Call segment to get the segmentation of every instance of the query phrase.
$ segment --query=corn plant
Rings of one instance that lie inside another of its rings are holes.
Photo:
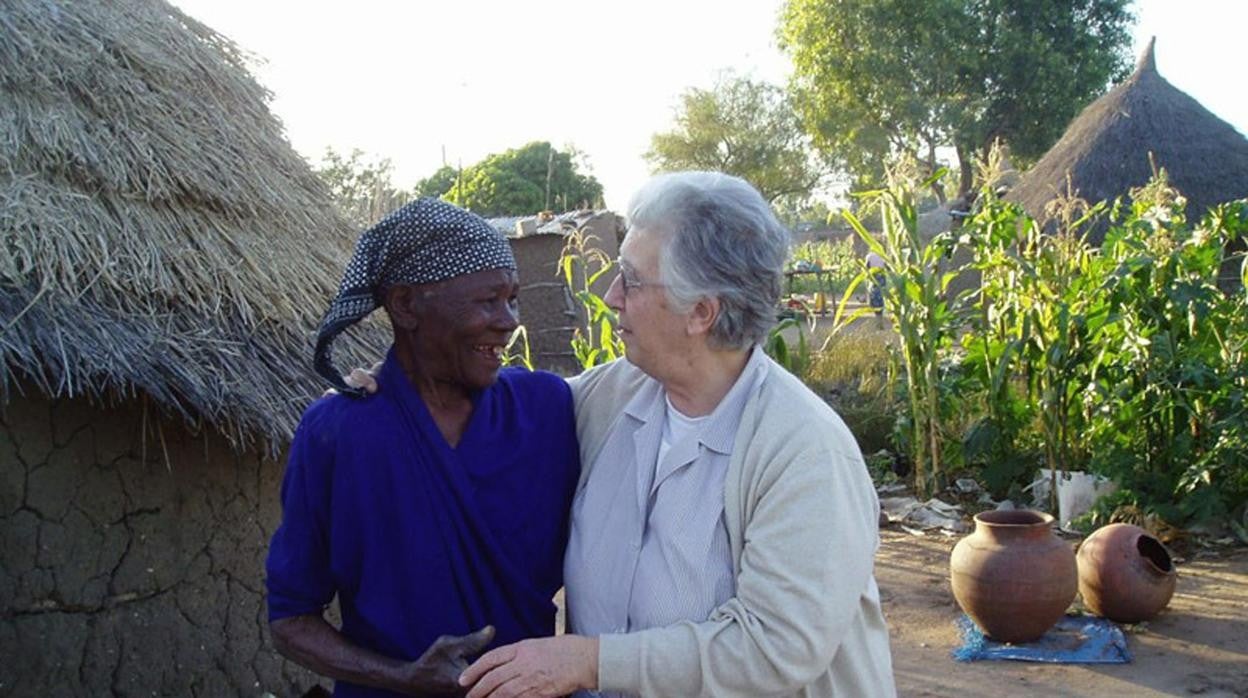
[[[1184,202],[1159,171],[1151,184],[1132,193],[1133,202],[1116,205],[1109,217],[1114,221],[1099,249],[1080,236],[1081,227],[1108,207],[1058,201],[1056,232],[1046,234],[1020,211],[987,198],[962,234],[983,277],[969,330],[962,338],[969,410],[983,410],[963,445],[966,462],[979,464],[986,480],[1003,458],[1026,463],[1025,432],[1038,439],[1054,478],[1060,470],[1083,469],[1110,475],[1122,486],[1120,500],[1133,502],[1169,521],[1206,520],[1244,508],[1248,495],[1248,415],[1244,406],[1248,392],[1248,314],[1243,292],[1225,294],[1216,285],[1227,245],[1248,230],[1248,206],[1241,202],[1220,207],[1194,229],[1183,221]],[[1006,469],[1005,477],[1020,474],[1018,469]]]
[[[1027,383],[1019,377],[1027,342],[1021,331],[1029,326],[1024,321],[1028,306],[1026,299],[1017,292],[1018,280],[1028,271],[1017,253],[1019,242],[1033,222],[1016,208],[1000,204],[989,189],[981,194],[983,204],[980,211],[961,227],[960,240],[970,254],[970,265],[981,275],[979,290],[967,318],[969,330],[961,336],[962,373],[966,380],[966,394],[974,415],[962,438],[964,463],[980,467],[981,479],[989,490],[1000,496],[1008,496],[1013,485],[1036,466],[1035,458],[1022,444],[1026,429],[1034,420],[1035,410],[1027,390]]]
[[[802,324],[796,318],[784,318],[777,325],[773,327],[763,345],[764,352],[783,367],[801,379],[805,380],[813,359],[810,345],[802,328]],[[783,333],[790,330],[796,331],[797,340],[791,348]]]
[[[588,234],[581,228],[568,235],[557,266],[557,273],[580,303],[584,313],[583,324],[575,328],[571,344],[575,357],[583,370],[624,357],[624,345],[615,329],[617,322],[617,315],[593,289],[594,284],[613,270],[614,262],[599,248],[594,245],[595,236]]]
[[[1206,520],[1227,514],[1248,502],[1248,416],[1245,405],[1248,388],[1248,365],[1244,350],[1248,335],[1243,290],[1226,295],[1216,285],[1226,245],[1248,231],[1248,206],[1243,201],[1221,207],[1193,229],[1183,221],[1184,204],[1160,175],[1150,186],[1138,191],[1124,224],[1110,231],[1102,248],[1109,269],[1106,295],[1116,319],[1098,341],[1107,348],[1097,360],[1097,373],[1087,390],[1097,409],[1089,410],[1088,432],[1096,445],[1091,466],[1114,477],[1152,510],[1171,520]]]
[[[1089,219],[1081,218],[1070,227],[1052,235],[1045,235],[1036,224],[1028,228],[1020,250],[1024,271],[1014,292],[1024,300],[1019,337],[1024,341],[1022,363],[1030,395],[1038,407],[1046,462],[1050,470],[1052,507],[1056,510],[1057,473],[1074,469],[1087,458],[1084,445],[1083,393],[1099,350],[1096,339],[1110,317],[1096,264],[1097,256],[1079,233],[1081,222]]]
[[[957,239],[947,233],[925,242],[919,234],[915,187],[902,184],[886,190],[862,194],[867,208],[880,210],[882,225],[881,240],[870,234],[857,216],[845,211],[844,217],[866,245],[886,262],[883,268],[868,269],[864,265],[850,283],[837,307],[832,333],[838,333],[874,311],[867,306],[848,313],[849,304],[859,285],[869,281],[883,285],[884,310],[899,338],[898,360],[906,383],[907,405],[902,437],[913,463],[916,490],[924,497],[944,478],[943,457],[949,446],[945,417],[947,387],[942,376],[942,364],[948,357],[962,322],[961,298],[949,299],[949,284],[956,274],[942,272],[942,261],[951,255]]]
[[[534,369],[525,325],[519,325],[513,333],[504,349],[502,360],[503,366],[513,366],[518,364],[531,371]]]

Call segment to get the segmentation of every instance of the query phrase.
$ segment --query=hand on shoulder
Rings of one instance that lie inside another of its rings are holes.
[[[379,361],[371,369],[355,368],[348,374],[343,377],[344,382],[349,386],[353,388],[362,388],[369,394],[375,394],[379,389],[379,385],[376,379],[376,375],[380,372],[383,364]],[[338,391],[333,388],[329,388],[321,395],[325,397],[332,395],[336,395]]]

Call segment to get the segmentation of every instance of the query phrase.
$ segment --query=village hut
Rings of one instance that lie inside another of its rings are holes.
[[[263,562],[268,540],[279,518],[280,455],[303,409],[322,389],[311,369],[311,335],[337,284],[355,236],[330,206],[327,192],[289,144],[266,105],[268,96],[247,71],[248,57],[229,40],[161,0],[7,0],[0,9],[0,502],[1,693],[17,695],[299,695],[316,680],[269,649],[263,594]],[[380,356],[387,333],[374,325],[345,338],[343,366]]]
[[[566,376],[578,373],[581,369],[570,344],[576,328],[587,331],[584,306],[574,297],[574,290],[569,287],[559,263],[566,251],[587,257],[590,250],[600,251],[602,260],[615,260],[625,229],[623,218],[609,211],[583,210],[557,215],[493,218],[489,222],[509,239],[517,263],[520,286],[519,300],[520,318],[525,328],[533,368],[552,371]],[[613,275],[604,273],[589,290],[604,297]],[[573,265],[573,285],[582,288],[581,265]],[[579,251],[568,246],[579,238],[583,249]]]
[[[1072,122],[1060,140],[1022,178],[1005,198],[1019,203],[1037,220],[1046,220],[1046,206],[1051,200],[1071,193],[1089,203],[1116,199],[1149,182],[1154,166],[1166,169],[1171,184],[1187,198],[1187,220],[1195,223],[1214,205],[1248,196],[1248,138],[1210,112],[1197,101],[1169,83],[1156,70],[1153,41],[1149,42],[1132,76],[1092,103]],[[1089,232],[1091,241],[1098,243],[1103,240],[1106,222]]]

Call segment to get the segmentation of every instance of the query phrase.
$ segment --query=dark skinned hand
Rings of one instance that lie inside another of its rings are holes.
[[[493,640],[495,633],[494,627],[488,625],[473,633],[461,636],[439,636],[417,660],[407,665],[405,672],[408,684],[417,692],[463,695],[466,689],[459,684],[458,679],[470,664],[469,659],[481,653]]]
[[[414,662],[387,656],[352,643],[320,615],[310,614],[274,620],[270,625],[275,648],[284,656],[321,675],[339,681],[346,681],[402,694],[435,694],[462,695],[463,689],[455,682],[470,659],[484,650],[493,639],[495,632],[491,625],[471,634],[457,637],[445,636],[439,638]]]

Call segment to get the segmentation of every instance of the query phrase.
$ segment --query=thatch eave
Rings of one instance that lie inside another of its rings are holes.
[[[355,233],[333,208],[327,190],[285,140],[280,122],[267,110],[268,93],[247,72],[246,54],[227,39],[161,0],[12,0],[0,16],[0,180],[0,403],[25,384],[53,396],[86,396],[103,402],[140,393],[191,423],[212,425],[241,449],[262,440],[275,450],[287,442],[303,409],[322,389],[311,368],[311,337],[337,285]],[[354,362],[379,357],[390,333],[374,323],[340,343]]]

